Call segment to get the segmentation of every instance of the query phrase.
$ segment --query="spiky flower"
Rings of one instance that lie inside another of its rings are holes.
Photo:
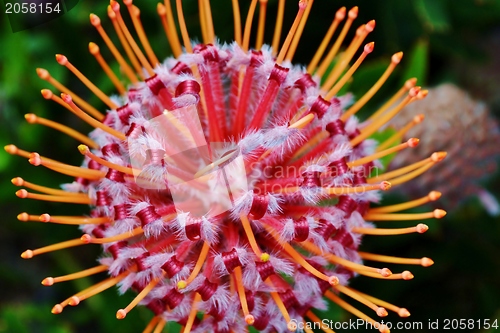
[[[347,287],[349,280],[357,274],[380,279],[413,279],[411,272],[392,273],[388,268],[363,265],[362,260],[429,266],[433,260],[384,256],[357,251],[362,237],[422,233],[428,229],[425,224],[393,229],[375,227],[378,221],[441,218],[445,213],[441,209],[421,214],[395,213],[439,198],[437,191],[421,199],[391,206],[370,208],[370,203],[379,201],[379,193],[416,177],[445,157],[440,151],[421,161],[391,172],[374,174],[381,157],[419,144],[416,138],[380,151],[369,137],[407,105],[427,95],[410,79],[369,121],[361,123],[354,115],[374,95],[400,61],[403,53],[395,53],[382,77],[354,104],[351,95],[337,95],[375,45],[371,43],[361,46],[375,26],[374,20],[361,25],[343,53],[337,54],[359,10],[340,8],[308,68],[290,65],[314,1],[300,1],[296,18],[280,47],[284,1],[280,1],[272,48],[262,44],[267,1],[260,1],[256,49],[249,49],[252,21],[258,1],[252,0],[243,30],[241,26],[238,2],[234,0],[235,43],[221,45],[215,39],[209,0],[199,1],[203,43],[192,45],[186,28],[180,0],[175,4],[183,44],[178,39],[169,0],[157,7],[174,56],[160,63],[151,48],[139,18],[139,11],[130,0],[124,1],[143,49],[133,38],[120,13],[120,4],[112,0],[107,11],[126,55],[119,52],[95,14],[89,18],[120,65],[124,78],[120,80],[104,60],[94,42],[88,47],[118,90],[119,96],[108,97],[60,54],[55,60],[73,73],[109,107],[104,115],[54,79],[46,70],[38,69],[38,75],[61,92],[61,97],[44,88],[42,97],[56,102],[96,128],[86,137],[63,125],[29,114],[27,121],[51,126],[79,140],[84,163],[76,167],[9,145],[6,151],[27,158],[30,163],[76,178],[58,190],[15,178],[13,184],[27,188],[16,192],[20,198],[87,204],[91,206],[90,216],[68,216],[19,214],[19,220],[79,225],[84,234],[81,238],[23,252],[25,260],[46,252],[87,244],[102,244],[104,255],[98,266],[70,275],[45,278],[42,283],[48,285],[107,271],[110,277],[52,307],[55,314],[117,284],[121,292],[131,289],[138,293],[136,299],[115,314],[121,320],[139,303],[152,310],[154,317],[143,332],[160,332],[167,321],[182,323],[185,332],[245,332],[249,325],[268,333],[301,330],[305,321],[319,324],[320,320],[312,310],[326,308],[325,297],[385,332],[390,330],[342,299],[339,293],[358,301],[383,318],[389,309],[406,318],[410,312]],[[338,38],[330,46],[335,30],[345,21]],[[362,54],[349,67],[359,48]]]

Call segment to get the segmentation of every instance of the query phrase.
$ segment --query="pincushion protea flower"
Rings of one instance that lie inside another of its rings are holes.
[[[304,322],[321,323],[312,309],[326,309],[328,299],[387,333],[390,329],[350,305],[340,294],[358,301],[383,318],[392,310],[402,317],[409,316],[409,311],[347,287],[349,280],[357,274],[380,279],[413,279],[411,272],[393,273],[387,268],[364,265],[361,260],[430,266],[433,260],[392,257],[357,251],[362,237],[422,233],[428,229],[425,224],[393,229],[375,227],[380,221],[440,218],[446,213],[440,210],[417,214],[396,213],[440,198],[436,191],[420,199],[391,206],[370,208],[370,203],[379,201],[379,193],[416,177],[444,158],[445,152],[437,152],[423,160],[390,172],[372,175],[382,156],[417,146],[418,138],[381,150],[369,137],[407,105],[426,96],[411,78],[368,122],[360,123],[354,114],[374,95],[400,61],[403,53],[395,53],[382,77],[353,105],[351,95],[336,96],[375,45],[362,43],[375,26],[374,20],[361,25],[343,53],[336,55],[359,10],[340,8],[308,68],[290,65],[314,1],[300,1],[297,16],[283,43],[279,46],[285,0],[280,0],[272,48],[262,44],[267,1],[261,1],[255,50],[249,48],[252,21],[258,0],[252,0],[243,30],[237,1],[233,1],[235,43],[220,45],[215,38],[209,0],[198,1],[204,43],[192,45],[186,28],[180,0],[175,3],[183,44],[178,39],[169,0],[157,7],[174,56],[160,64],[144,33],[138,10],[130,0],[124,1],[142,50],[121,17],[119,4],[112,0],[107,11],[125,54],[120,53],[95,14],[89,18],[122,69],[123,81],[112,71],[93,42],[88,47],[118,90],[119,96],[108,97],[62,55],[55,56],[58,63],[66,67],[109,107],[105,115],[62,85],[42,68],[37,74],[61,92],[61,97],[44,88],[42,97],[56,102],[96,128],[88,137],[58,123],[28,113],[26,120],[55,128],[82,142],[78,149],[84,156],[83,166],[73,166],[9,145],[5,151],[29,159],[30,163],[76,178],[58,190],[15,178],[12,183],[25,188],[15,193],[21,198],[87,204],[92,208],[89,216],[68,216],[19,214],[18,220],[80,225],[83,237],[21,253],[26,260],[39,254],[85,244],[102,244],[104,255],[98,266],[65,276],[44,278],[43,286],[108,271],[109,277],[52,307],[55,314],[117,284],[121,292],[131,289],[138,293],[136,299],[115,314],[121,320],[139,303],[149,308],[155,315],[143,332],[160,332],[168,320],[181,323],[184,332],[244,332],[250,326],[268,333],[301,330]],[[329,46],[336,28],[345,20],[338,38]],[[361,56],[349,67],[349,63],[361,47]],[[336,58],[332,71],[326,70]]]

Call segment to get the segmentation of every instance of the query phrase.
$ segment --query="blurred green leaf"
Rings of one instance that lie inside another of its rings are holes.
[[[419,85],[425,85],[427,82],[427,76],[429,64],[429,60],[428,56],[429,52],[429,45],[428,40],[422,39],[416,42],[409,54],[402,77],[403,81],[401,85],[403,84],[405,80],[415,77],[418,79]]]
[[[447,9],[444,1],[434,0],[414,0],[412,3],[414,4],[417,14],[420,18],[426,28],[432,32],[447,32],[450,28],[450,21],[447,13]]]

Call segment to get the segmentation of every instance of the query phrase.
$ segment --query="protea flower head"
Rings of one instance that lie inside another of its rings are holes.
[[[318,325],[321,320],[312,310],[327,307],[327,299],[388,333],[389,327],[378,323],[371,316],[385,317],[390,310],[402,317],[410,316],[407,310],[362,293],[347,285],[355,274],[380,279],[413,279],[409,271],[393,273],[382,265],[368,266],[362,260],[428,266],[434,262],[427,258],[399,258],[358,251],[362,236],[376,237],[425,232],[429,227],[421,223],[411,227],[391,228],[378,227],[379,221],[441,218],[446,212],[439,210],[416,214],[397,213],[439,198],[440,194],[434,191],[420,199],[390,206],[371,208],[379,200],[380,192],[413,179],[443,159],[446,153],[437,151],[425,159],[390,172],[381,173],[380,157],[418,145],[416,138],[382,149],[369,137],[403,108],[427,95],[412,78],[367,121],[361,123],[355,115],[377,92],[403,57],[401,52],[393,55],[380,79],[354,103],[351,94],[339,96],[339,92],[375,46],[364,41],[375,26],[374,20],[361,25],[343,52],[339,53],[346,35],[357,16],[358,8],[340,8],[308,68],[291,64],[314,1],[299,1],[297,16],[280,45],[285,0],[280,0],[272,46],[262,44],[266,17],[266,1],[253,0],[242,27],[238,2],[233,0],[235,43],[221,44],[216,41],[209,0],[198,1],[203,43],[192,43],[183,17],[181,0],[175,1],[182,43],[178,37],[169,0],[157,8],[174,56],[160,63],[146,38],[137,8],[128,0],[122,6],[113,0],[107,10],[113,26],[105,27],[98,16],[90,15],[91,22],[119,64],[123,78],[112,71],[94,42],[88,48],[115,86],[119,95],[107,96],[62,54],[55,58],[107,105],[108,111],[101,112],[53,78],[47,70],[37,69],[38,75],[62,93],[60,97],[49,89],[42,89],[43,98],[56,102],[96,129],[86,136],[55,122],[28,113],[26,120],[55,128],[80,141],[79,152],[85,156],[82,166],[74,166],[8,145],[6,151],[28,159],[32,163],[75,178],[60,190],[14,178],[13,183],[24,188],[15,193],[21,198],[91,205],[89,216],[58,216],[51,212],[38,215],[20,213],[18,220],[79,225],[84,236],[21,253],[25,260],[47,252],[89,244],[102,244],[103,254],[98,266],[68,275],[43,279],[43,286],[107,271],[110,277],[56,304],[51,311],[56,314],[110,287],[137,291],[137,297],[115,313],[121,320],[138,304],[148,307],[155,315],[143,332],[160,332],[168,320],[181,323],[184,332],[246,332],[250,326],[265,332],[301,331],[306,321]],[[258,2],[260,10],[255,48],[250,50],[251,27]],[[123,22],[123,6],[131,15],[132,29]],[[107,34],[115,29],[121,45],[114,44]],[[356,301],[368,307],[364,313],[350,304]],[[339,27],[338,39],[331,39]]]
[[[497,143],[500,139],[500,130],[497,122],[490,114],[486,104],[472,99],[467,92],[451,84],[442,84],[429,90],[429,96],[420,103],[409,105],[389,123],[399,128],[410,121],[424,117],[429,130],[429,135],[422,135],[422,126],[415,126],[406,133],[404,137],[423,137],[418,147],[409,154],[405,150],[391,161],[391,168],[398,168],[409,162],[415,162],[424,157],[426,148],[433,147],[447,151],[454,162],[454,168],[461,170],[460,176],[448,168],[444,168],[442,164],[431,170],[416,181],[408,183],[408,194],[415,196],[424,195],[432,186],[437,186],[443,194],[447,203],[451,207],[458,207],[462,202],[471,197],[477,196],[490,214],[495,215],[500,214],[500,207],[494,196],[481,186],[481,182],[497,171],[497,163],[500,156],[500,150]],[[472,159],[478,163],[469,163]]]

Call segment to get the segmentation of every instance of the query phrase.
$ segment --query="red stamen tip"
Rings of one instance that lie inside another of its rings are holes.
[[[372,52],[374,49],[374,45],[375,43],[373,42],[369,42],[371,43],[366,44],[364,48],[364,52],[368,54]]]
[[[445,152],[436,152],[431,155],[431,160],[434,162],[439,162],[443,160],[447,155],[447,153]]]
[[[379,271],[382,276],[384,277],[388,277],[392,275],[392,270],[391,272],[388,268],[384,268]]]
[[[28,194],[28,192],[24,189],[22,189],[15,192],[16,196],[18,196],[20,198],[27,198]]]
[[[412,78],[408,79],[405,83],[405,88],[409,90],[410,89],[415,86],[417,82],[417,78]]]
[[[51,90],[47,89],[42,89],[41,92],[42,96],[46,99],[48,100],[52,98],[53,96],[53,94]]]
[[[18,150],[18,149],[15,145],[11,144],[4,146],[4,150],[8,153],[12,155],[16,154]]]
[[[41,79],[46,80],[50,79],[51,77],[49,73],[46,69],[41,68],[37,68],[36,70],[37,74]]]
[[[346,14],[346,7],[343,7],[338,10],[337,11],[335,17],[336,20],[343,20],[345,18]]]
[[[92,238],[89,234],[85,234],[80,237],[82,238],[80,238],[83,243],[87,244],[91,243],[92,239]]]
[[[409,90],[409,96],[412,97],[412,98],[417,96],[421,89],[421,87],[417,86],[412,88]]]
[[[409,271],[406,271],[402,272],[402,278],[405,280],[410,280],[414,278],[414,275]]]
[[[434,213],[434,217],[438,219],[440,219],[444,217],[445,215],[446,217],[447,212],[444,210],[440,209],[436,209],[432,212]]]
[[[84,155],[88,154],[90,151],[89,147],[85,145],[82,144],[78,146],[78,149],[81,154]]]
[[[162,3],[158,3],[157,6],[157,13],[161,16],[162,16],[166,15],[166,8]]]
[[[400,308],[399,312],[398,310],[398,315],[405,318],[410,316],[410,312],[405,308]]]
[[[110,3],[111,8],[115,13],[119,12],[120,8],[120,7],[119,3],[113,0],[111,0]]]
[[[132,5],[133,1],[131,0],[123,0],[123,3],[127,6],[128,6]]]
[[[351,19],[355,19],[358,15],[359,10],[358,6],[356,6],[351,9],[350,9],[348,13],[348,17]]]
[[[428,267],[433,265],[434,263],[435,262],[431,259],[426,257],[423,257],[421,260],[421,265],[424,267]]]
[[[423,114],[420,114],[416,115],[413,119],[414,123],[418,124],[422,122],[425,118],[425,115]]]
[[[418,224],[416,228],[417,232],[420,233],[424,233],[430,228],[425,224]]]
[[[59,314],[63,311],[63,307],[59,304],[57,304],[52,308],[51,313],[54,314]]]
[[[391,61],[396,64],[397,64],[402,60],[403,56],[403,52],[397,52],[399,53],[395,53],[391,58]]]
[[[96,15],[92,13],[91,15],[90,13],[90,20],[91,24],[95,27],[99,27],[101,25],[101,21],[99,17]]]
[[[297,329],[297,324],[295,322],[291,321],[287,323],[287,329],[292,332],[295,332]]]
[[[431,191],[428,196],[431,201],[435,201],[439,199],[441,197],[442,193],[438,191]]]
[[[11,181],[13,185],[18,186],[23,186],[24,182],[24,180],[20,177],[16,177],[11,180]]]
[[[54,283],[54,279],[52,277],[48,277],[44,279],[43,279],[41,283],[42,285],[47,286],[52,286]]]
[[[33,251],[31,250],[27,250],[25,251],[21,254],[21,258],[26,259],[31,259],[34,255],[33,256]]]
[[[67,57],[65,56],[60,54],[56,54],[56,61],[61,65],[65,66],[68,62]]]
[[[127,313],[124,309],[121,309],[117,311],[116,316],[117,319],[124,319],[126,317]]]
[[[392,184],[391,183],[387,181],[384,181],[380,183],[380,189],[384,191],[389,190],[392,186]]]
[[[379,307],[376,311],[377,315],[380,317],[384,317],[388,315],[388,313],[385,308],[381,307]]]
[[[50,222],[50,220],[51,216],[49,214],[45,213],[45,214],[40,215],[39,220],[42,222]]]
[[[365,26],[365,30],[368,32],[372,32],[374,29],[376,25],[376,21],[374,20],[372,20],[368,22]]]
[[[328,278],[328,282],[331,286],[335,286],[339,284],[340,282],[337,276],[331,276]]]
[[[413,148],[418,146],[420,140],[417,138],[410,138],[407,142],[409,147]]]
[[[68,304],[72,306],[76,306],[80,303],[80,299],[76,296],[75,296],[71,297],[71,298],[68,303],[70,303]]]
[[[28,221],[29,217],[29,215],[25,212],[18,214],[17,217],[18,220],[21,221],[25,222]]]
[[[379,331],[381,333],[390,333],[390,329],[384,324],[382,324],[381,326],[380,324]]]
[[[426,97],[428,94],[428,90],[422,90],[418,93],[417,97],[418,99],[422,99]]]
[[[35,166],[39,166],[41,163],[41,159],[39,154],[37,153],[31,153],[29,156],[29,163]]]
[[[255,321],[255,319],[253,315],[249,314],[245,316],[245,322],[249,325],[253,325]]]
[[[72,103],[72,99],[71,95],[65,93],[61,93],[61,97],[65,103],[70,104]]]

